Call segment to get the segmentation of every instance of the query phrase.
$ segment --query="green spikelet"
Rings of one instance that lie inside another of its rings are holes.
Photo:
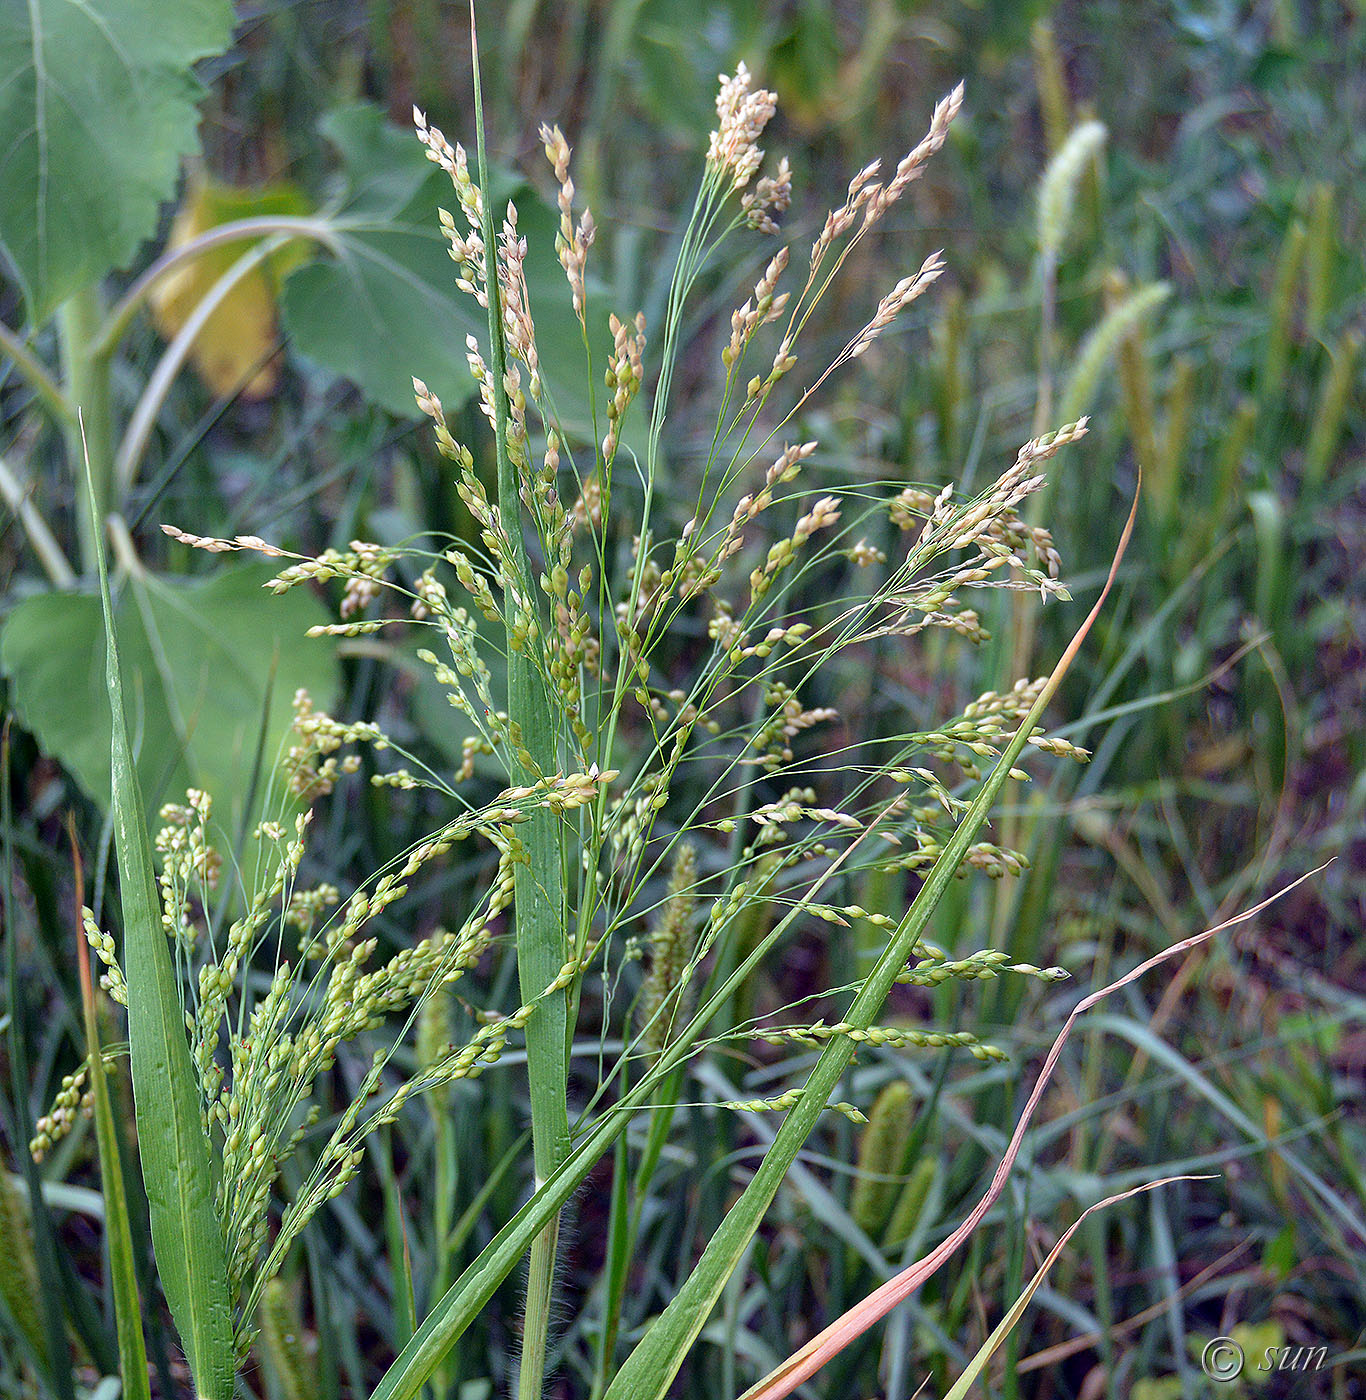
[[[851,1196],[850,1214],[864,1234],[876,1238],[893,1208],[898,1187],[895,1179],[902,1171],[912,1125],[911,1090],[905,1081],[897,1080],[888,1084],[877,1097],[861,1137],[858,1156],[858,1173]]]
[[[1304,222],[1297,218],[1292,222],[1280,249],[1270,295],[1270,315],[1259,392],[1262,411],[1273,412],[1279,407],[1289,356],[1291,324],[1307,236]]]
[[[1118,344],[1118,367],[1122,400],[1137,460],[1144,473],[1161,474],[1153,388],[1146,335],[1141,317],[1133,321],[1126,329]],[[1160,516],[1165,508],[1164,485],[1159,482],[1156,493],[1149,493],[1149,506]],[[1116,287],[1115,298],[1119,305],[1122,292]]]
[[[650,964],[642,992],[639,1014],[646,1048],[653,1061],[667,1047],[673,1026],[686,1015],[683,985],[686,967],[692,952],[692,914],[695,901],[691,891],[696,879],[695,847],[685,842],[680,846],[671,874],[667,895],[649,935]]]
[[[451,1050],[453,1034],[452,1017],[452,991],[442,984],[436,988],[423,1003],[418,1018],[416,1049],[418,1066],[424,1069],[442,1060]],[[448,1112],[455,1084],[450,1080],[428,1090],[432,1113]]]
[[[939,1169],[937,1160],[931,1157],[923,1157],[917,1162],[899,1195],[884,1234],[882,1243],[884,1250],[891,1250],[903,1244],[910,1236],[921,1216]]]
[[[1079,351],[1061,399],[1058,417],[1060,421],[1071,422],[1085,414],[1090,406],[1101,376],[1127,334],[1170,295],[1170,286],[1163,281],[1142,286],[1108,310],[1101,322],[1088,334]]]
[[[1175,359],[1172,382],[1166,400],[1165,427],[1155,484],[1161,495],[1162,516],[1170,522],[1182,485],[1182,466],[1189,437],[1194,397],[1195,366],[1190,356],[1181,355]]]
[[[1322,485],[1341,436],[1344,417],[1362,345],[1362,336],[1357,330],[1347,330],[1332,349],[1331,360],[1322,377],[1305,458],[1303,482],[1305,494],[1316,490]]]
[[[1045,18],[1035,22],[1031,32],[1034,71],[1047,150],[1051,156],[1062,147],[1071,124],[1070,108],[1061,58],[1052,24]]]
[[[1069,234],[1078,186],[1087,167],[1097,156],[1106,139],[1106,128],[1100,121],[1087,121],[1076,127],[1047,166],[1040,187],[1038,207],[1038,238],[1041,256],[1056,260]]]
[[[1307,335],[1316,338],[1323,336],[1329,306],[1332,300],[1333,262],[1336,250],[1335,227],[1335,197],[1333,187],[1326,182],[1317,182],[1309,195],[1308,234],[1304,255],[1305,329]]]
[[[1174,558],[1174,575],[1180,576],[1193,567],[1206,553],[1231,519],[1240,496],[1243,463],[1250,449],[1259,414],[1259,406],[1251,396],[1243,396],[1236,405],[1215,457],[1213,473],[1213,493],[1209,509],[1196,514],[1183,534]]]
[[[20,1180],[0,1172],[0,1256],[5,1261],[0,1268],[0,1291],[15,1323],[28,1339],[37,1355],[46,1360],[46,1338],[37,1307],[38,1283],[27,1192]]]
[[[1211,523],[1217,526],[1227,520],[1233,509],[1243,463],[1251,445],[1259,414],[1259,406],[1253,398],[1244,396],[1236,405],[1232,422],[1221,444],[1216,464],[1216,483],[1215,510],[1211,516]]]
[[[292,1293],[279,1278],[273,1278],[264,1287],[259,1308],[260,1344],[277,1384],[280,1400],[310,1400],[315,1388],[307,1383],[310,1370],[303,1343],[302,1325]]]

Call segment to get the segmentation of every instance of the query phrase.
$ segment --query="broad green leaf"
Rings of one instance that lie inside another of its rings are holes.
[[[451,412],[476,392],[466,361],[466,336],[473,334],[486,346],[487,326],[483,310],[455,286],[457,274],[439,226],[439,208],[458,208],[449,178],[428,160],[412,132],[387,123],[378,108],[360,105],[331,112],[320,125],[323,134],[339,152],[348,194],[333,227],[342,255],[309,263],[289,276],[283,295],[283,320],[297,350],[354,382],[366,396],[397,416],[418,417],[411,386],[414,375],[428,384]],[[528,242],[527,277],[544,380],[567,429],[581,436],[592,432],[586,412],[586,359],[564,276],[553,249],[558,217],[520,180],[494,172],[492,207],[501,215],[510,197],[518,204],[519,230]],[[608,308],[589,283],[589,310],[605,328]],[[635,308],[612,308],[627,317]],[[611,348],[605,338],[598,353]]]
[[[224,570],[207,580],[138,579],[124,588],[117,613],[131,737],[149,824],[162,802],[182,799],[186,786],[202,787],[214,797],[216,817],[234,830],[243,813],[265,713],[267,721],[263,776],[267,777],[290,719],[294,690],[306,687],[323,708],[338,688],[338,671],[332,642],[305,637],[308,626],[329,621],[320,604],[301,589],[273,598],[260,587],[272,572],[268,566],[254,564]],[[49,593],[28,599],[13,610],[0,635],[0,666],[11,680],[14,711],[50,756],[60,761],[99,805],[110,802],[110,707],[102,680],[104,633],[99,596],[86,593]]]
[[[127,985],[129,1037],[138,1143],[158,1276],[186,1353],[199,1400],[230,1400],[234,1386],[233,1332],[225,1246],[215,1209],[212,1163],[185,1027],[185,1013],[162,923],[150,842],[129,734],[116,629],[101,532],[94,531],[100,586],[100,605],[105,633],[113,823],[124,931],[124,968]],[[88,498],[95,496],[87,470]]]
[[[266,397],[274,391],[279,377],[279,358],[270,356],[277,342],[277,293],[283,277],[309,255],[308,245],[296,240],[288,243],[235,284],[208,318],[194,341],[190,357],[200,377],[216,396],[239,394],[248,399]],[[308,202],[296,186],[282,181],[260,189],[242,189],[198,178],[187,188],[167,242],[167,251],[183,247],[207,231],[235,221],[272,215],[299,216],[308,212]],[[158,332],[169,341],[177,334],[217,282],[254,244],[250,240],[210,248],[170,272],[152,287],[149,303]]]
[[[24,291],[30,320],[40,323],[66,297],[131,261],[142,241],[154,234],[160,205],[174,194],[181,158],[197,147],[197,105],[205,91],[190,67],[199,59],[222,51],[230,42],[234,18],[231,0],[82,0],[2,0],[0,10],[0,244]]]

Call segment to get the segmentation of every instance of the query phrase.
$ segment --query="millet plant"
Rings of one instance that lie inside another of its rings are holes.
[[[664,1395],[795,1157],[824,1111],[864,1116],[832,1096],[859,1046],[961,1048],[983,1060],[1001,1053],[966,1032],[880,1020],[893,985],[1064,973],[1011,961],[995,947],[952,953],[925,938],[929,915],[952,879],[1018,871],[1023,857],[982,835],[1002,786],[1027,779],[1025,754],[1087,758],[1040,723],[1085,626],[1051,675],[988,692],[934,727],[870,736],[823,698],[822,679],[836,659],[915,649],[932,628],[974,645],[986,635],[969,590],[1011,587],[1066,601],[1050,533],[1023,506],[1042,487],[1047,461],[1085,436],[1084,418],[1037,436],[976,496],[896,482],[846,482],[820,493],[804,485],[819,444],[800,439],[804,411],[832,376],[871,349],[945,269],[933,251],[880,299],[834,358],[803,358],[814,309],[944,142],[963,98],[960,86],[935,107],[926,136],[884,178],[876,161],[858,172],[808,248],[777,247],[729,323],[713,434],[686,494],[666,447],[694,299],[713,284],[723,245],[774,241],[792,196],[786,161],[764,174],[759,140],[775,106],[742,66],[722,81],[699,191],[682,236],[662,327],[611,315],[606,354],[588,266],[596,225],[577,203],[566,139],[556,126],[541,129],[559,195],[558,253],[583,339],[592,440],[571,433],[542,376],[516,207],[492,208],[481,128],[474,162],[417,111],[416,136],[451,181],[454,200],[441,219],[459,287],[487,311],[488,341],[468,340],[468,362],[497,446],[493,491],[426,384],[413,385],[474,524],[468,541],[423,537],[397,548],[364,542],[302,558],[254,537],[215,539],[164,526],[178,540],[211,551],[244,550],[284,560],[274,591],[343,582],[340,621],[316,630],[352,640],[403,625],[423,629],[420,654],[468,731],[460,767],[446,772],[403,752],[374,725],[333,720],[300,693],[273,819],[220,856],[208,793],[167,808],[154,844],[143,827],[114,646],[109,651],[124,949],[85,916],[109,994],[127,1006],[139,1143],[159,1272],[201,1397],[226,1400],[259,1330],[277,1336],[275,1278],[308,1221],[357,1174],[369,1138],[419,1096],[478,1074],[524,1043],[534,1168],[531,1193],[466,1269],[444,1287],[373,1395],[375,1400],[416,1396],[503,1281],[529,1255],[518,1379],[523,1400],[542,1394],[556,1277],[559,1213],[590,1171],[615,1148],[608,1284],[594,1393],[612,1400]],[[639,1213],[699,1056],[753,1046],[820,1050],[783,1093],[708,1108],[786,1113],[775,1139],[675,1299],[627,1355],[617,1335]],[[315,809],[359,770],[358,744],[374,749],[374,784],[423,792],[448,812],[436,831],[350,895],[300,880]],[[851,984],[823,989],[839,1019],[755,1010],[754,977],[813,924],[858,932],[875,955]],[[497,865],[463,920],[378,961],[374,922],[461,842],[491,846]],[[460,1045],[442,1040],[446,991],[509,937],[515,946],[518,1005],[477,1009],[477,1031]],[[314,1086],[354,1038],[400,1017],[340,1115],[322,1124]],[[127,1391],[147,1395],[133,1287],[118,1292]],[[580,1032],[609,1043],[590,1093],[570,1078],[570,1047]],[[89,1091],[78,1073],[40,1129],[34,1149],[49,1150]],[[849,896],[852,872],[893,893],[889,908],[867,910]],[[419,1026],[416,1061],[393,1052]],[[283,1201],[275,1189],[292,1158],[298,1170]]]

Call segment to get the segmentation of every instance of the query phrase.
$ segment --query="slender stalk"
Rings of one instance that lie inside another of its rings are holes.
[[[450,1241],[453,1224],[452,1211],[458,1188],[458,1160],[453,1105],[448,1102],[437,1106],[434,1151],[433,1246],[435,1258],[429,1299],[434,1300],[444,1295],[452,1281],[452,1260],[455,1252]],[[443,1400],[449,1392],[452,1379],[450,1367],[443,1365],[434,1376],[434,1389],[437,1400]]]
[[[6,325],[0,321],[0,351],[12,359],[20,374],[34,391],[52,417],[63,426],[74,422],[74,412],[57,382],[27,344]]]
[[[105,1205],[105,1233],[108,1252],[123,1389],[126,1400],[150,1400],[149,1374],[135,1266],[129,1206],[103,1060],[90,967],[90,953],[80,922],[84,898],[84,877],[75,835],[74,818],[67,819],[74,861],[77,915],[77,961],[95,1117],[102,1192]]]
[[[341,250],[336,224],[326,219],[274,215],[233,221],[208,230],[181,246],[164,251],[133,283],[109,311],[92,345],[93,353],[107,356],[111,354],[156,283],[183,264],[212,249],[240,241],[282,235],[275,247],[296,238],[320,243],[337,255]]]
[[[82,571],[92,576],[96,571],[96,521],[103,521],[111,508],[114,483],[113,431],[108,358],[96,351],[96,338],[103,314],[99,288],[93,284],[72,296],[56,311],[65,386],[65,397],[72,415],[64,424],[67,460],[78,500],[84,484],[84,466],[88,452],[89,479],[94,495],[91,509],[76,510]]]
[[[174,381],[204,326],[235,286],[278,250],[283,239],[267,239],[245,253],[218,279],[208,293],[199,301],[162,356],[137,403],[113,463],[114,477],[122,491],[129,488],[158,416]]]
[[[14,513],[25,533],[34,552],[54,586],[60,589],[73,588],[77,580],[75,571],[47,523],[32,501],[30,489],[12,470],[4,460],[0,457],[0,496]]]

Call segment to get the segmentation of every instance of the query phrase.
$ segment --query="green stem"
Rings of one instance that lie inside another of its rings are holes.
[[[0,322],[0,351],[11,358],[19,372],[36,394],[52,417],[59,423],[65,425],[74,421],[74,414],[60,387],[47,369],[31,351],[26,343],[7,326]]]
[[[94,1108],[102,1193],[105,1204],[105,1227],[124,1396],[129,1400],[150,1400],[149,1372],[143,1333],[142,1313],[136,1277],[129,1206],[101,1047],[90,964],[90,952],[78,923],[84,900],[84,880],[75,838],[74,818],[68,817],[75,868],[77,919],[77,961]]]
[[[73,588],[76,582],[75,572],[50,528],[32,501],[29,488],[0,457],[0,496],[13,512],[25,532],[34,551],[53,585],[60,589]]]
[[[94,497],[91,510],[77,509],[81,565],[87,575],[96,572],[96,522],[103,522],[112,506],[113,470],[113,431],[108,358],[96,352],[96,339],[102,316],[101,296],[97,287],[92,285],[72,296],[58,308],[57,317],[66,397],[73,416],[64,426],[68,464],[78,500],[84,483],[86,456]]]
[[[245,253],[233,263],[198,302],[165,351],[135,406],[113,462],[114,478],[120,490],[125,491],[131,487],[139,462],[154,429],[157,418],[179,372],[208,321],[235,287],[283,245],[283,239],[266,239]]]
[[[433,1205],[433,1226],[435,1261],[429,1299],[433,1301],[444,1295],[452,1281],[452,1261],[454,1253],[450,1240],[453,1223],[452,1213],[458,1186],[458,1162],[453,1103],[435,1102],[436,1113],[435,1136],[435,1187]],[[448,1395],[452,1379],[451,1368],[444,1364],[433,1377],[433,1386],[437,1400],[443,1400]]]
[[[110,310],[92,344],[92,354],[110,356],[157,282],[180,266],[215,248],[241,241],[259,239],[274,235],[282,236],[276,246],[295,238],[320,243],[340,257],[342,246],[337,234],[340,225],[327,219],[273,215],[232,221],[206,231],[186,244],[165,251],[139,276]]]

